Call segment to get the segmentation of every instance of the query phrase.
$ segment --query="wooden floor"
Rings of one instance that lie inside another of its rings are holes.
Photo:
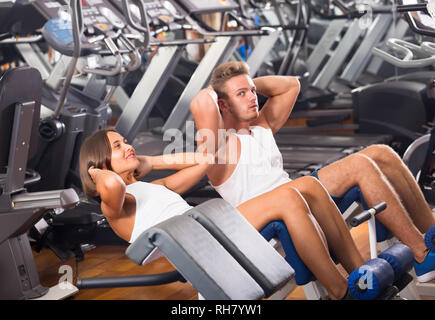
[[[136,275],[159,273],[173,270],[173,268],[166,259],[162,258],[156,260],[144,266],[138,266],[126,257],[125,252],[126,247],[122,246],[101,246],[86,253],[84,260],[78,263],[78,278]],[[89,289],[80,291],[71,299],[78,300],[134,300],[138,299],[155,300],[188,300],[197,299],[197,291],[188,283],[175,282],[170,284],[150,287],[137,287],[106,289]],[[56,285],[62,275],[59,272],[59,268],[63,265],[70,265],[76,273],[76,263],[74,259],[63,262],[54,255],[50,249],[44,249],[38,253],[34,252],[35,259],[42,285],[49,287]],[[360,226],[351,230],[351,233],[359,249],[365,259],[369,259],[368,230],[366,222]],[[302,287],[298,287],[286,298],[289,300],[305,300],[306,298]]]

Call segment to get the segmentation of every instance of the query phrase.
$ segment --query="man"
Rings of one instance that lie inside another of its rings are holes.
[[[230,62],[216,68],[211,78],[211,88],[201,90],[191,103],[191,110],[199,133],[212,132],[212,136],[205,134],[204,144],[210,152],[217,151],[220,142],[225,141],[224,154],[208,173],[209,181],[223,198],[235,206],[280,186],[286,185],[296,188],[310,205],[315,194],[310,181],[304,177],[291,181],[283,169],[281,156],[264,160],[264,156],[277,149],[274,140],[266,146],[262,143],[281,128],[289,117],[300,89],[299,82],[295,77],[283,76],[269,76],[252,79],[246,64],[241,62]],[[355,154],[350,155],[323,168],[315,173],[329,194],[338,198],[346,193],[352,186],[359,185],[368,207],[383,201],[387,202],[387,208],[377,216],[378,220],[413,251],[415,259],[414,265],[419,281],[429,281],[435,277],[435,253],[429,251],[424,242],[423,235],[430,227],[435,225],[435,219],[416,182],[407,168],[394,151],[387,146],[373,145]],[[257,92],[269,98],[260,112],[258,109]],[[225,139],[219,138],[222,129],[234,132]],[[274,181],[270,181],[270,172],[276,177]],[[258,170],[259,165],[265,167],[264,171]],[[275,204],[266,202],[265,207]],[[319,223],[323,229],[322,221],[318,220]]]

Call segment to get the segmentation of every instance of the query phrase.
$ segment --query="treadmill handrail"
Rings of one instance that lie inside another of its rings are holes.
[[[150,46],[181,46],[189,44],[204,44],[216,42],[216,40],[214,39],[189,39],[185,40],[181,40],[161,41],[154,41],[150,42]]]
[[[81,42],[80,38],[84,30],[83,18],[82,9],[82,4],[80,0],[72,0],[70,4],[71,9],[72,13],[71,19],[73,39],[74,44],[73,53],[73,57],[68,66],[67,72],[59,100],[54,113],[54,118],[58,118],[65,103],[68,91],[70,87],[72,78],[75,71],[80,54],[81,50]]]
[[[123,64],[121,54],[118,48],[114,42],[112,38],[108,37],[104,39],[104,42],[112,54],[116,59],[115,65],[110,68],[111,69],[94,68],[90,68],[87,66],[83,67],[82,70],[83,71],[87,73],[91,73],[104,76],[114,76],[119,74],[122,70],[122,66]]]
[[[198,32],[200,34],[204,36],[226,37],[227,36],[256,36],[269,35],[270,33],[270,28],[266,28],[246,30],[224,31],[208,31],[201,26],[195,20],[188,16],[187,15],[186,19],[188,23],[194,26],[194,30]]]
[[[400,39],[390,39],[387,43],[391,47],[393,47],[396,52],[399,51],[405,54],[405,58],[399,58],[385,51],[378,48],[373,48],[373,54],[394,65],[401,68],[411,68],[426,67],[435,64],[435,55],[433,52],[429,52],[428,47],[430,46],[426,45],[423,47],[410,43]],[[432,56],[425,58],[416,58],[412,52],[413,49],[422,55],[426,54]]]
[[[151,35],[150,37],[150,32],[147,14],[144,4],[142,0],[133,0],[134,4],[139,7],[140,17],[140,24],[137,24],[132,17],[132,16],[128,0],[122,0],[123,10],[125,16],[129,25],[134,29],[138,31],[144,35],[144,39],[143,44],[144,48],[148,48],[150,41]]]

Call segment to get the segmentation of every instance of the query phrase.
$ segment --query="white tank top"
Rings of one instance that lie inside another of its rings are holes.
[[[141,233],[151,227],[167,219],[176,215],[180,215],[192,208],[180,195],[164,187],[166,186],[139,181],[126,186],[126,192],[134,196],[136,201],[136,213],[133,231],[130,239],[130,243],[134,242]]]
[[[235,169],[230,177],[222,184],[214,187],[221,197],[235,207],[259,195],[269,191],[285,183],[291,181],[288,174],[283,168],[283,162],[282,155],[277,146],[271,129],[266,129],[260,126],[250,126],[251,134],[236,134],[240,142],[241,148],[240,158]]]

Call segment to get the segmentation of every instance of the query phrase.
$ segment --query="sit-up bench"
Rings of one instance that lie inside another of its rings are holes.
[[[182,215],[173,217],[143,232],[134,243],[129,246],[126,252],[127,256],[138,264],[142,264],[157,247],[175,267],[182,277],[194,286],[203,298],[215,300],[237,299],[250,300],[267,298],[290,283],[294,285],[294,271],[277,251],[245,220],[237,210],[221,199],[212,199],[188,211]],[[100,285],[96,284],[97,279],[79,279],[77,283],[78,288],[104,287],[104,283],[112,278],[100,278]]]

